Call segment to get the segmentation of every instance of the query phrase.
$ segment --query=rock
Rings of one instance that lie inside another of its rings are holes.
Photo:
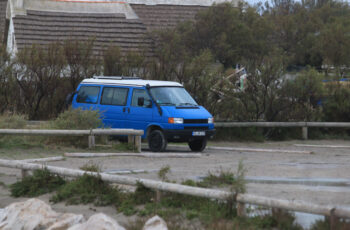
[[[115,220],[108,216],[102,213],[98,213],[90,217],[87,222],[80,224],[75,225],[69,228],[68,230],[125,230],[125,228],[124,228],[118,224]]]
[[[158,216],[157,215],[153,217],[146,222],[143,228],[143,230],[168,230],[167,226],[164,220]]]
[[[51,209],[51,207],[44,202],[38,199],[30,199],[24,202],[19,202],[11,204],[5,208],[0,212],[0,230],[29,230],[40,229],[61,230],[65,229],[76,224],[84,221],[84,217],[82,215],[70,214],[61,214],[57,213]]]

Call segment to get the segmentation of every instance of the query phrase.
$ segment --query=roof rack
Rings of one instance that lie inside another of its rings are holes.
[[[139,77],[123,76],[93,76],[93,79],[104,79],[119,80],[141,80],[141,78]]]

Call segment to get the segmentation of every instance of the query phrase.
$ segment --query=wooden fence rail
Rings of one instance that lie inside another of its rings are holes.
[[[350,128],[350,122],[215,122],[215,127],[301,127],[302,129],[302,138],[306,140],[307,138],[308,140],[308,127],[330,128]]]
[[[294,200],[287,200],[264,197],[250,194],[239,194],[235,197],[233,193],[225,191],[195,187],[177,184],[164,182],[147,179],[143,179],[118,175],[114,175],[103,173],[89,172],[75,169],[71,169],[52,166],[45,166],[38,164],[28,163],[21,161],[0,159],[0,167],[16,168],[22,170],[22,175],[27,175],[26,171],[28,171],[45,168],[51,172],[59,175],[73,177],[78,177],[87,174],[96,176],[100,176],[103,181],[134,186],[141,182],[145,187],[159,191],[163,191],[208,198],[222,200],[232,199],[236,198],[237,204],[253,204],[273,208],[283,209],[322,215],[327,216],[341,218],[350,218],[350,209],[342,207],[338,207],[327,205],[318,205],[302,201]]]
[[[62,136],[88,136],[88,140],[89,148],[95,147],[95,135],[127,135],[134,145],[136,150],[141,153],[141,137],[144,133],[144,130],[124,129],[102,129],[80,130],[55,130],[33,129],[0,129],[0,135],[39,135]]]

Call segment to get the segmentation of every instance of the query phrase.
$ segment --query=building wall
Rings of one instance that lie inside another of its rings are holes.
[[[5,38],[6,19],[6,12],[7,4],[7,0],[0,0],[0,44],[4,42]]]

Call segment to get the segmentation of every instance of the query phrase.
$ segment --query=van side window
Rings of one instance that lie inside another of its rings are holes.
[[[128,88],[106,87],[104,87],[101,100],[101,104],[108,105],[117,105],[122,106],[126,105],[128,92]]]
[[[151,105],[151,100],[149,96],[148,95],[145,90],[141,89],[135,89],[133,90],[132,101],[131,106],[140,107],[150,107]],[[140,98],[143,97],[144,99],[144,104],[143,106],[139,106],[138,103],[138,99]]]
[[[84,103],[95,104],[97,103],[100,90],[100,87],[96,86],[81,86],[78,93],[76,101],[79,103]]]

